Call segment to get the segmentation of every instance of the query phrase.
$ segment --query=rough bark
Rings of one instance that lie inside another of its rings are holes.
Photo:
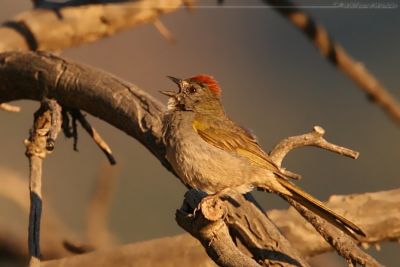
[[[158,18],[163,14],[177,10],[183,4],[183,0],[139,0],[110,4],[96,4],[76,6],[68,6],[68,3],[61,5],[57,5],[57,8],[51,7],[35,9],[24,12],[12,19],[3,23],[0,29],[0,36],[2,36],[0,43],[0,52],[16,50],[58,50],[86,43],[93,42],[97,40],[144,23],[152,22]]]

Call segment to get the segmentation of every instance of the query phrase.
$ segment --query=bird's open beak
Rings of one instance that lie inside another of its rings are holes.
[[[182,79],[177,78],[170,76],[166,76],[176,84],[178,85],[179,89],[179,91],[178,92],[168,91],[159,91],[160,93],[169,97],[173,97],[180,93],[181,92],[182,84]]]

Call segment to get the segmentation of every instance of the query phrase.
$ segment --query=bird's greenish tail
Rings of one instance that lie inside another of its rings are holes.
[[[346,233],[354,237],[355,237],[353,233],[349,231],[349,229],[357,234],[365,237],[367,235],[359,227],[347,219],[340,215],[336,213],[327,207],[320,201],[316,199],[293,184],[285,179],[286,178],[277,177],[278,182],[293,194],[289,197],[326,220]]]

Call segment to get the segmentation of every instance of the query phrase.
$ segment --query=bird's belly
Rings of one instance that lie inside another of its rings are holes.
[[[198,189],[208,193],[215,193],[227,188],[231,188],[243,193],[249,192],[253,186],[251,182],[256,176],[265,176],[264,171],[260,168],[252,166],[248,161],[241,157],[218,148],[206,142],[194,132],[193,134],[187,134],[181,137],[174,135],[175,136],[167,147],[167,159],[185,184],[192,188]]]

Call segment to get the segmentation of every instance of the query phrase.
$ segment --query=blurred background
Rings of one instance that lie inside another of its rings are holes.
[[[269,150],[282,138],[307,132],[316,124],[326,128],[326,138],[332,142],[360,151],[359,160],[353,160],[315,148],[303,148],[290,153],[283,166],[304,176],[298,184],[321,200],[326,200],[331,194],[347,194],[387,190],[399,187],[400,129],[375,105],[369,102],[357,86],[320,56],[318,52],[302,34],[271,8],[227,7],[241,3],[227,0],[228,6],[217,8],[206,7],[205,2],[199,1],[204,6],[189,13],[185,8],[160,18],[178,40],[176,44],[168,43],[152,25],[143,25],[97,42],[61,51],[61,57],[100,68],[137,85],[166,102],[166,98],[158,94],[158,90],[174,89],[174,85],[164,76],[171,75],[184,78],[200,73],[212,74],[223,88],[223,102],[230,117],[253,131],[265,149]],[[139,142],[90,115],[89,119],[111,147],[118,162],[117,182],[109,218],[109,228],[122,243],[127,243],[183,233],[173,218],[175,211],[182,203],[185,189]],[[376,77],[400,100],[399,64],[400,60],[399,9],[352,9],[310,8],[306,11],[327,28],[331,35],[356,59],[361,60]],[[106,162],[105,157],[80,127],[78,153],[72,150],[72,141],[59,136],[55,151],[44,163],[44,201],[50,204],[64,222],[78,233],[83,233],[87,208],[98,174],[100,165]],[[14,173],[27,181],[28,164],[23,143],[32,124],[33,112],[39,107],[37,102],[21,101],[16,103],[23,108],[19,114],[0,112],[1,130],[0,176],[6,173]],[[379,253],[372,247],[368,250],[386,266],[400,266],[399,244],[384,243]],[[0,198],[0,218],[13,220],[22,233],[26,232],[27,220],[12,203]],[[0,21],[4,21],[31,7],[30,1],[1,0],[0,5]],[[286,204],[273,194],[255,193],[258,200],[266,208],[287,208]],[[330,253],[332,266],[342,266],[345,262]]]

